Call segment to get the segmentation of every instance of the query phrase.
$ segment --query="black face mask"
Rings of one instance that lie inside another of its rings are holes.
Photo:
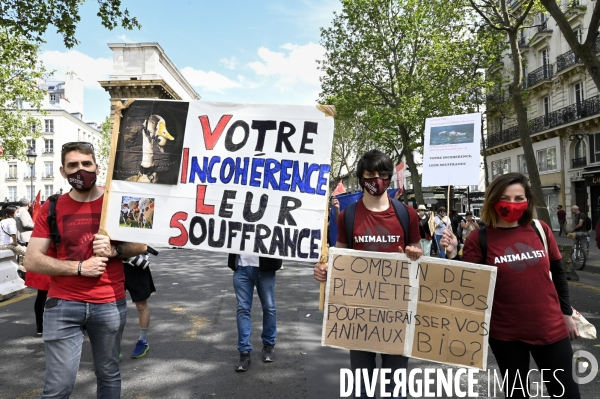
[[[82,192],[86,192],[91,190],[94,186],[96,182],[97,176],[96,172],[89,172],[81,168],[79,171],[67,175],[68,183],[76,190]]]

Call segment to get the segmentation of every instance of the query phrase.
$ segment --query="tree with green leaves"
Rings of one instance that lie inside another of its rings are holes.
[[[108,165],[109,161],[112,133],[111,122],[110,117],[107,116],[100,126],[100,131],[101,139],[99,143],[99,147],[96,151],[96,155],[98,164]]]
[[[49,75],[38,60],[39,45],[43,42],[43,36],[48,28],[52,26],[62,37],[66,47],[71,48],[78,43],[75,36],[77,23],[80,22],[79,8],[86,0],[1,0],[0,8],[0,108],[0,144],[3,148],[3,154],[0,159],[9,156],[24,159],[26,146],[25,139],[39,136],[41,129],[31,131],[36,122],[28,111],[21,109],[21,104],[38,111],[42,106],[42,99],[46,93],[37,86]],[[131,17],[127,9],[122,9],[120,0],[97,0],[99,9],[98,14],[104,27],[111,29],[120,26],[126,29],[140,28],[140,24],[135,17]]]
[[[416,200],[423,204],[421,181],[414,151],[422,151],[425,118],[472,112],[474,107],[474,90],[484,84],[482,75],[476,71],[487,68],[488,54],[478,39],[479,27],[474,24],[474,11],[462,1],[378,0],[342,0],[343,10],[334,16],[332,26],[321,30],[321,43],[326,49],[325,58],[320,67],[323,71],[321,101],[336,100],[337,118],[356,118],[374,146],[387,153],[399,162],[403,155],[412,177]]]
[[[468,0],[472,7],[481,17],[490,28],[504,33],[510,49],[510,57],[512,64],[512,79],[508,85],[508,89],[511,102],[514,108],[520,137],[534,198],[537,217],[551,226],[550,217],[543,192],[535,155],[532,144],[527,117],[527,108],[523,96],[522,82],[523,78],[523,61],[518,43],[520,31],[529,19],[531,10],[536,4],[538,0],[529,0],[513,5],[504,0]]]
[[[0,159],[12,156],[24,158],[26,147],[25,137],[38,138],[41,134],[41,127],[38,120],[22,107],[40,108],[44,92],[38,88],[38,83],[48,75],[42,65],[38,63],[37,58],[38,46],[27,41],[22,36],[9,35],[4,31],[0,30],[0,105],[0,144],[3,149],[3,154]]]
[[[581,5],[571,0],[563,11],[555,0],[540,0],[540,2],[547,11],[553,17],[572,51],[583,63],[587,71],[591,77],[600,92],[600,61],[597,56],[597,49],[596,42],[600,25],[600,3],[596,2],[593,9],[592,16],[587,27],[587,34],[583,43],[580,43],[578,36],[573,29],[569,21],[568,16],[578,12],[585,11],[585,7],[589,6],[594,3],[587,5]]]
[[[65,46],[71,48],[78,43],[75,34],[77,25],[80,21],[79,8],[87,0],[3,0],[0,4],[0,26],[15,35],[21,36],[28,41],[36,43],[44,42],[42,38],[47,29],[51,26],[55,27],[57,32],[62,35]],[[126,29],[141,28],[140,24],[135,17],[131,17],[127,9],[121,10],[121,0],[97,0],[98,6],[98,16],[101,20],[101,25],[110,30],[120,26]]]

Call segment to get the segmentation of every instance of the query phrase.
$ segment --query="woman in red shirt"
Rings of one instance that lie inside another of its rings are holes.
[[[487,243],[487,254],[484,260],[479,240],[480,230],[474,230],[469,236],[464,247],[462,260],[473,263],[484,264],[497,267],[497,277],[490,323],[489,343],[503,376],[509,381],[504,388],[506,398],[529,398],[529,384],[527,380],[531,354],[540,370],[544,370],[544,381],[550,396],[574,399],[580,398],[578,387],[572,376],[572,359],[573,353],[570,340],[578,338],[579,334],[572,318],[567,279],[562,265],[561,255],[551,230],[545,222],[540,222],[547,240],[548,251],[532,226],[534,202],[532,192],[525,176],[519,173],[509,173],[496,178],[486,190],[484,204],[481,216],[486,225]],[[457,238],[445,233],[440,244],[447,246],[448,259],[456,257]]]

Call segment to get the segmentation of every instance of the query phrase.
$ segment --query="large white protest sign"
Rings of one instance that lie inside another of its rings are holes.
[[[233,253],[257,254],[263,256],[314,262],[319,257],[322,243],[334,119],[316,107],[146,100],[136,100],[123,111],[115,154],[112,159],[112,180],[107,185],[107,207],[106,230],[112,239],[169,245]]]
[[[479,185],[480,161],[481,113],[470,114],[431,118],[426,119],[425,127],[422,186],[471,185]]]

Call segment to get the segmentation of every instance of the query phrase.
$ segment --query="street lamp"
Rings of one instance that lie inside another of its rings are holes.
[[[27,159],[27,163],[30,165],[31,171],[31,191],[30,202],[33,202],[35,197],[34,196],[34,185],[33,181],[34,177],[34,166],[37,156],[37,155],[33,147],[29,147],[26,152]]]

